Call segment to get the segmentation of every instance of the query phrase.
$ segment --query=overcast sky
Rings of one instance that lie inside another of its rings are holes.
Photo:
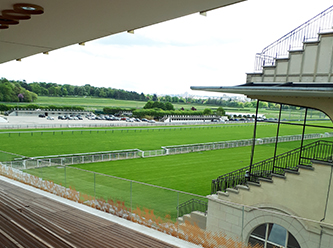
[[[265,47],[301,24],[332,5],[332,0],[305,1],[301,0],[248,0],[248,1],[208,12],[206,17],[196,14],[184,17],[136,30],[134,34],[122,33],[89,42],[84,46],[75,45],[53,51],[48,55],[39,54],[25,59],[20,62],[12,61],[0,65],[0,77],[4,77],[10,80],[25,80],[29,83],[34,82],[51,82],[60,84],[83,85],[88,84],[99,87],[109,87],[152,94],[180,94],[186,92],[192,95],[209,95],[209,93],[190,90],[190,86],[228,86],[246,83],[246,72],[253,72],[255,54],[259,52]]]

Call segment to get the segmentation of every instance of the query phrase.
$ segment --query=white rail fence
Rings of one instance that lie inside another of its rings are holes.
[[[192,144],[162,147],[162,149],[156,150],[142,151],[138,149],[128,151],[113,151],[94,153],[61,155],[59,156],[53,156],[34,158],[5,162],[2,164],[19,169],[27,169],[48,166],[61,166],[79,164],[100,162],[130,159],[161,156],[204,151],[249,146],[253,145],[253,139],[246,139],[244,140],[228,141],[214,142],[210,143]],[[304,134],[304,140],[323,138],[333,137],[333,132],[327,133]],[[302,135],[292,135],[288,136],[282,136],[278,137],[278,142],[283,142],[298,141],[302,139]],[[256,139],[255,144],[257,145],[275,143],[276,141],[276,137],[269,137],[267,138]]]

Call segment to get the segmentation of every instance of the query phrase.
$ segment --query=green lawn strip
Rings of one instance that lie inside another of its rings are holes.
[[[151,150],[159,149],[163,146],[179,145],[201,143],[235,140],[250,139],[253,135],[253,125],[232,126],[226,125],[219,126],[205,126],[189,128],[167,127],[160,129],[151,128],[141,129],[113,129],[82,131],[78,130],[57,132],[17,133],[6,133],[0,134],[1,137],[0,150],[9,152],[22,154],[29,157],[40,156],[94,152],[119,150],[130,149]],[[256,138],[273,137],[276,135],[277,124],[270,125],[258,125]],[[302,126],[283,125],[280,129],[280,136],[298,134],[302,134]],[[307,133],[322,133],[330,130],[313,127],[307,127]]]
[[[66,173],[64,167],[45,167],[37,169],[26,170],[26,172],[68,187],[70,186],[81,192],[89,195],[103,198],[106,200],[111,199],[115,201],[119,200],[124,202],[128,208],[137,208],[135,207],[154,209],[155,213],[162,217],[168,214],[173,218],[177,216],[176,208],[177,204],[181,203],[193,198],[191,195],[179,194],[168,190],[151,187],[137,183],[101,175],[87,172],[91,171],[126,179],[182,191],[204,196],[210,194],[211,180],[216,178],[221,175],[231,172],[249,165],[251,153],[251,147],[239,147],[234,148],[193,153],[158,157],[123,160],[78,165],[66,168]],[[274,144],[256,146],[255,150],[254,163],[258,162],[271,157],[274,155]],[[288,142],[280,143],[278,147],[279,153],[283,153],[300,146],[300,141],[293,142]],[[86,171],[77,170],[76,168],[82,169]],[[311,141],[305,141],[306,144]]]

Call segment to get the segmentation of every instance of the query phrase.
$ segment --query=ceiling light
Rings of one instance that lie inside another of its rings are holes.
[[[15,25],[19,23],[18,21],[11,19],[6,18],[2,16],[0,16],[0,24],[9,25]]]
[[[16,61],[21,62],[21,59],[16,59]]]
[[[30,15],[22,13],[17,12],[13,10],[3,10],[2,12],[2,16],[5,18],[17,20],[27,20],[31,18]]]
[[[127,32],[131,34],[134,34],[134,30],[128,30]]]
[[[8,29],[8,25],[0,24],[0,29]]]
[[[207,12],[206,11],[202,11],[201,10],[200,15],[205,16],[207,16]]]
[[[43,14],[44,12],[44,8],[38,5],[32,4],[21,3],[19,4],[14,4],[13,7],[15,11],[20,13],[27,14],[35,15],[36,14]]]
[[[49,52],[43,52],[44,55],[49,55]]]
[[[85,42],[81,42],[77,44],[80,44],[78,45],[85,46]]]

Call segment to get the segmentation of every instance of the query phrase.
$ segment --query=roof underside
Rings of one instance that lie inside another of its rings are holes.
[[[303,97],[333,97],[333,83],[310,83],[304,82],[294,83],[290,82],[286,83],[274,82],[268,83],[250,83],[236,86],[224,87],[225,86],[219,87],[220,86],[213,87],[197,86],[199,87],[192,86],[191,89],[193,90],[197,90],[215,92],[226,93],[243,94],[249,96],[280,96]]]
[[[18,25],[10,25],[8,29],[0,30],[0,63],[22,58],[36,54],[57,49],[74,44],[88,41],[118,33],[125,31],[136,29],[194,13],[211,10],[239,2],[244,0],[164,0],[100,0],[96,1],[86,0],[58,0],[54,1],[32,0],[27,3],[39,5],[44,8],[44,14],[40,15],[32,15],[30,20],[21,20]],[[13,4],[22,3],[12,0],[1,0],[0,5],[0,11],[8,9],[13,9]]]

